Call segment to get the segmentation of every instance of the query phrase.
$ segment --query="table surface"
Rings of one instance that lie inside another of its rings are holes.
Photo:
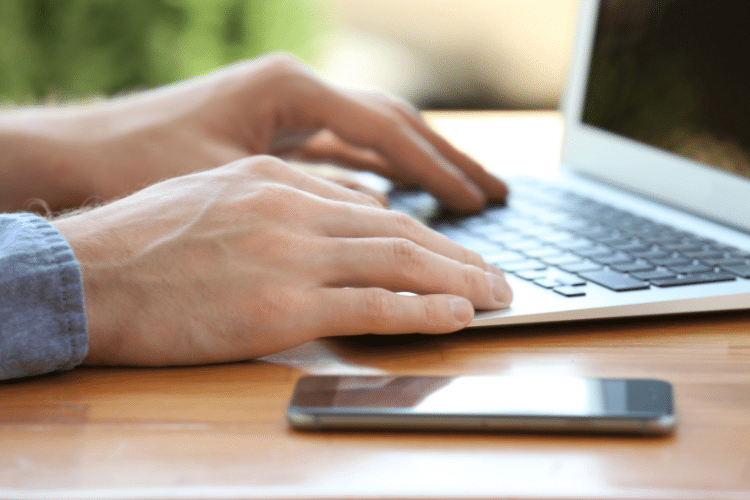
[[[319,340],[260,360],[224,365],[162,369],[116,368],[79,368],[66,373],[0,383],[0,498],[455,498],[750,498],[750,311],[720,314],[478,329],[442,336],[361,337]],[[447,433],[304,433],[291,430],[285,420],[286,406],[296,378],[308,374],[527,374],[662,378],[674,384],[679,423],[675,434],[660,438],[589,436]],[[540,168],[553,167],[562,130],[559,116],[553,113],[463,113],[431,115],[434,125],[486,164],[508,166],[515,157],[533,158]],[[488,126],[507,140],[501,153],[486,146]]]

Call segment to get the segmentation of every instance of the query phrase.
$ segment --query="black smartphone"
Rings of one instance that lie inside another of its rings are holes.
[[[472,376],[305,376],[297,382],[287,413],[288,422],[295,428],[309,430],[343,429],[531,431],[552,432],[602,432],[659,435],[670,433],[676,425],[672,387],[668,382],[649,379],[601,379],[573,377]]]

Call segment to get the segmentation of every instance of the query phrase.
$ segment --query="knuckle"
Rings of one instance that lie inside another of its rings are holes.
[[[454,332],[466,324],[457,319],[452,310],[449,297],[442,295],[430,295],[428,296],[422,296],[422,304],[420,322],[422,326],[420,333],[436,334]]]
[[[409,114],[414,114],[418,112],[416,108],[410,103],[402,98],[382,91],[373,91],[369,93],[369,98],[372,100],[390,108],[397,112]]]
[[[397,212],[393,212],[393,220],[396,227],[396,234],[401,238],[407,238],[411,240],[422,241],[422,237],[425,227],[415,219],[405,214]]]
[[[259,302],[255,295],[246,299],[245,303],[254,305],[251,309],[255,324],[272,325],[278,330],[298,333],[303,334],[299,326],[300,311],[309,311],[314,310],[315,304],[307,294],[302,293],[298,290],[290,287],[277,285],[270,286],[263,290]],[[279,340],[294,346],[296,342],[291,338],[285,338]],[[243,333],[247,335],[247,327]]]
[[[320,83],[318,79],[313,73],[308,66],[292,56],[285,53],[276,53],[264,57],[262,61],[262,73],[267,84],[269,92],[277,94],[277,98],[281,98],[285,95],[287,100],[291,99],[294,94],[303,94],[311,88],[317,88],[317,85],[309,86],[314,83]]]
[[[473,266],[464,266],[464,281],[463,283],[465,292],[464,296],[468,298],[475,296],[478,292],[484,295],[490,294],[489,285],[485,273],[485,272],[478,268]]]
[[[241,161],[240,167],[255,177],[260,177],[268,179],[279,179],[284,177],[291,167],[283,161],[275,157],[266,155],[259,155]]]
[[[241,199],[241,206],[239,207],[243,212],[258,213],[270,216],[275,216],[282,217],[287,214],[300,212],[302,200],[298,192],[294,189],[282,184],[271,182],[266,182],[256,188]]]
[[[383,289],[374,288],[366,289],[365,296],[365,313],[368,321],[377,327],[383,326],[389,324],[395,312],[393,304],[389,292]]]
[[[392,243],[392,248],[394,259],[395,270],[401,275],[410,276],[423,268],[420,247],[410,240],[403,238],[395,238]]]
[[[463,262],[482,269],[486,269],[486,264],[483,258],[480,254],[475,251],[468,249],[464,247],[460,247],[462,252],[462,260]]]
[[[379,200],[375,195],[362,192],[355,192],[358,197],[360,204],[372,207],[378,209],[384,209],[384,201]]]
[[[440,300],[440,298],[435,296],[422,296],[422,302],[423,306],[422,311],[422,324],[425,325],[426,331],[433,332],[443,328],[446,322],[445,318],[446,314],[445,311],[450,311],[450,306],[447,304],[447,300]]]
[[[262,62],[265,70],[272,74],[281,75],[285,75],[298,73],[303,70],[304,66],[300,61],[289,54],[281,52],[277,52],[264,56]]]

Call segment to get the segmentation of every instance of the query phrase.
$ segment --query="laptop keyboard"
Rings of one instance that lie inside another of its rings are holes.
[[[431,226],[454,241],[483,255],[486,261],[518,277],[570,298],[586,296],[588,283],[592,282],[616,292],[685,286],[750,278],[750,253],[625,211],[535,179],[520,179],[511,183],[512,195],[507,206],[489,208],[479,214],[464,218],[436,220]],[[390,197],[393,208],[410,213],[416,209],[421,194],[397,192]]]

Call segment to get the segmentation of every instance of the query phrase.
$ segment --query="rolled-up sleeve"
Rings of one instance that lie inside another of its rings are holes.
[[[0,380],[35,375],[74,368],[84,360],[88,348],[88,338],[80,267],[69,245],[56,229],[46,220],[33,214],[0,214]]]

